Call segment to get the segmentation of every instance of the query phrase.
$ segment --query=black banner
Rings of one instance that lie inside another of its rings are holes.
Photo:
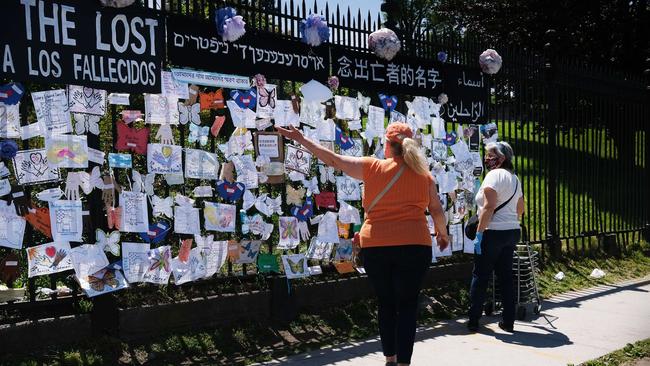
[[[488,80],[487,75],[483,74],[479,68],[469,68],[465,66],[446,64],[444,70],[445,85],[444,90],[449,99],[441,111],[441,117],[447,120],[461,123],[482,124],[487,123],[488,91]]]
[[[408,57],[399,54],[390,61],[382,60],[371,54],[356,52],[333,46],[331,51],[332,73],[339,78],[341,86],[362,90],[370,90],[382,93],[402,93],[415,96],[436,96],[443,91],[443,77],[442,70],[443,64],[433,60],[420,59]]]
[[[208,71],[245,76],[252,76],[258,73],[264,74],[268,78],[288,79],[296,81],[308,81],[312,79],[324,82],[329,75],[329,61],[327,45],[323,45],[312,49],[304,43],[282,39],[277,36],[258,32],[254,34],[250,31],[236,42],[225,42],[217,35],[215,24],[177,17],[169,17],[167,25],[167,44],[169,60],[173,66],[193,68]]]
[[[153,13],[142,11],[134,7],[124,9],[102,8],[94,1],[56,0],[3,0],[0,20],[6,27],[0,34],[0,46],[1,58],[0,77],[20,81],[82,85],[117,92],[144,93],[160,93],[160,72],[165,55],[164,40],[164,18]]]

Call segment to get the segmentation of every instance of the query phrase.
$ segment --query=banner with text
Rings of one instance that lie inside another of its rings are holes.
[[[161,88],[160,79],[162,63],[165,57],[164,36],[165,23],[163,17],[153,13],[130,8],[120,9],[97,7],[94,1],[54,0],[3,0],[0,22],[7,28],[0,33],[0,78],[47,83],[75,84],[112,91],[160,93]]]
[[[225,42],[216,34],[215,24],[177,17],[169,17],[167,21],[167,44],[169,60],[173,66],[186,67],[229,74],[244,75],[250,77],[258,73],[262,73],[268,78],[290,79],[296,81],[308,81],[312,79],[323,81],[329,76],[329,61],[327,45],[312,48],[301,42],[286,40],[275,35],[270,35],[263,33],[254,34],[250,31],[237,42]]]
[[[444,70],[444,74],[445,84],[444,88],[445,92],[448,96],[449,100],[443,107],[441,111],[441,117],[456,122],[463,123],[482,124],[487,123],[488,94],[488,77],[481,72],[480,68],[470,68],[463,66],[451,64],[446,64]]]

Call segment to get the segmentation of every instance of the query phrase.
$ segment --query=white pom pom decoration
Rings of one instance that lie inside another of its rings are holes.
[[[502,59],[500,55],[496,51],[492,49],[486,49],[479,57],[479,63],[482,70],[484,72],[487,74],[496,74],[500,69],[502,65]]]
[[[388,61],[392,60],[399,51],[401,47],[400,41],[395,32],[387,28],[382,28],[370,34],[368,38],[368,44],[370,49],[379,57]]]

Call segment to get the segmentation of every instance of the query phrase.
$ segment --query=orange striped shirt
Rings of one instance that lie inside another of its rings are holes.
[[[429,189],[434,180],[431,175],[421,175],[407,167],[399,179],[385,194],[374,207],[370,213],[366,213],[365,220],[360,232],[361,247],[391,246],[420,244],[430,246],[432,242],[425,214],[430,200]],[[363,201],[364,211],[371,204],[374,199],[385,187],[398,171],[404,162],[402,157],[383,160],[367,157],[363,161],[363,180],[364,184]]]

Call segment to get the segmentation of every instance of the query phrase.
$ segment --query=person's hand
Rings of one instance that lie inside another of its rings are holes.
[[[444,251],[449,245],[449,237],[447,234],[443,234],[438,232],[437,234],[436,232],[436,241],[440,251]]]
[[[480,255],[482,254],[481,249],[481,244],[483,236],[483,233],[481,232],[477,232],[476,234],[476,238],[475,238],[473,243],[474,245],[474,252],[476,255]]]
[[[301,131],[297,129],[293,126],[292,125],[287,128],[277,127],[276,128],[276,129],[282,136],[286,138],[297,142],[300,143],[304,140],[304,136]]]

